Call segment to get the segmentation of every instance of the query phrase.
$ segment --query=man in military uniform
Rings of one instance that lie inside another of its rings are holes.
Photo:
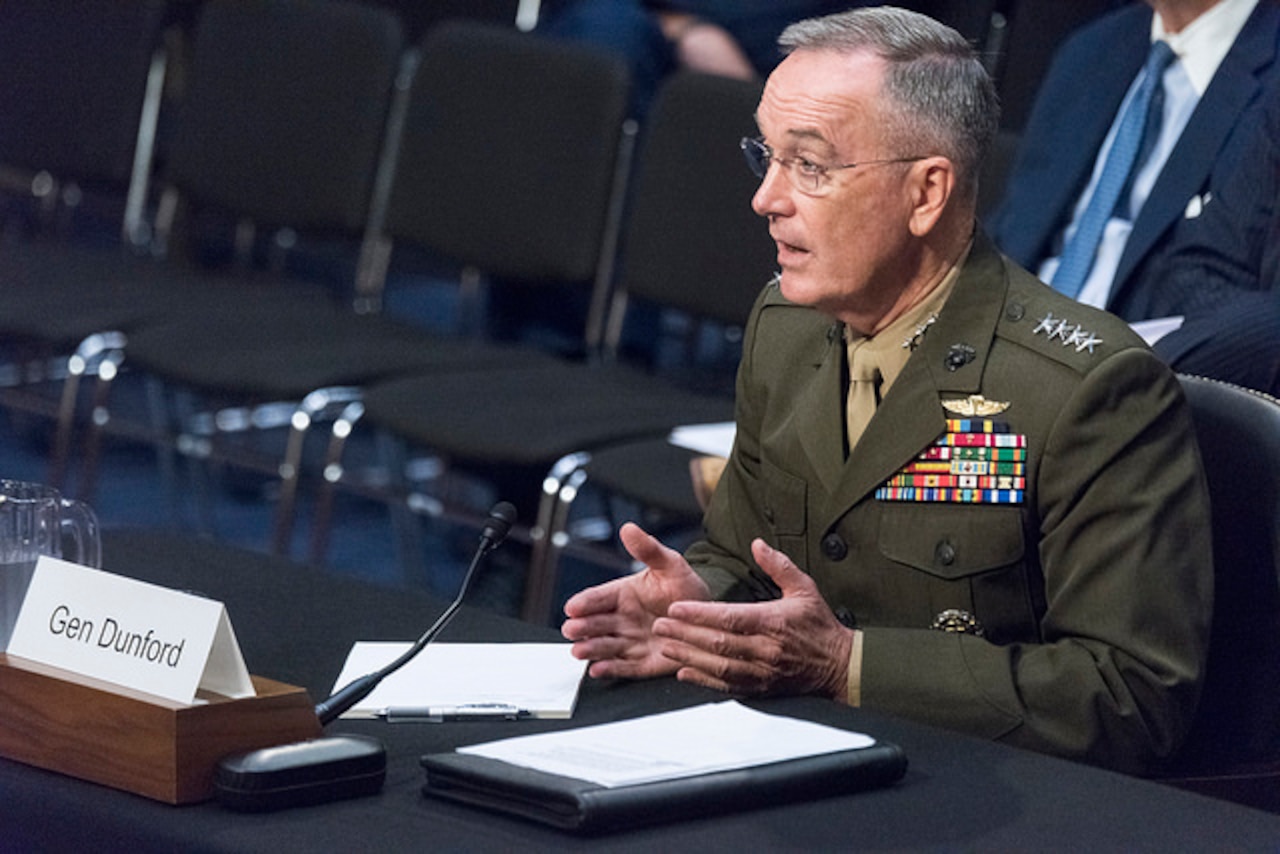
[[[928,18],[884,6],[795,24],[780,39],[788,55],[770,77],[756,116],[762,136],[742,144],[762,183],[753,201],[777,245],[780,276],[762,294],[749,320],[738,384],[736,445],[706,514],[706,538],[682,556],[630,524],[621,540],[645,571],[579,593],[567,602],[563,632],[595,677],[669,676],[742,694],[817,693],[1023,746],[1129,771],[1148,771],[1178,747],[1198,700],[1213,593],[1207,498],[1187,408],[1176,379],[1118,319],[1063,298],[997,253],[975,225],[976,173],[999,113],[990,81],[962,37]]]

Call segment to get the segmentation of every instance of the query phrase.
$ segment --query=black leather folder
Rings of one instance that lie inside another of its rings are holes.
[[[457,801],[526,818],[576,832],[590,834],[610,832],[645,824],[664,822],[843,794],[892,784],[902,777],[908,764],[904,752],[894,744],[879,741],[869,747],[658,782],[614,787],[534,770],[487,757],[456,753],[429,754],[420,759],[426,773],[425,795]]]

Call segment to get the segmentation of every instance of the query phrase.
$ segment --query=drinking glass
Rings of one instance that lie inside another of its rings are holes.
[[[61,558],[67,545],[67,560],[96,568],[101,567],[101,543],[97,518],[90,507],[82,502],[65,498],[54,488],[40,484],[0,479],[0,650],[6,649],[39,556],[44,555]]]

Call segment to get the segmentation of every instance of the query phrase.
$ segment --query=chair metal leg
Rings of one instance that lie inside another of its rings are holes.
[[[380,430],[376,437],[379,458],[388,475],[389,509],[399,563],[404,579],[424,579],[427,573],[424,557],[423,517],[432,518],[441,516],[443,506],[437,497],[410,488],[409,463],[409,447],[406,441]]]
[[[333,508],[337,486],[343,478],[343,458],[346,441],[364,412],[363,402],[358,397],[346,405],[333,424],[324,462],[321,482],[317,489],[309,549],[307,558],[309,563],[319,565],[324,563],[332,524]]]
[[[337,387],[318,390],[307,395],[298,405],[290,418],[289,433],[284,456],[278,468],[281,484],[280,496],[273,528],[272,553],[283,556],[289,554],[296,518],[296,508],[306,439],[312,426],[318,421],[332,417],[329,413],[342,412],[354,401],[359,399],[360,390],[350,387]]]
[[[173,395],[175,420],[178,428],[177,451],[183,458],[188,491],[194,503],[196,529],[201,535],[212,536],[216,528],[214,509],[211,464],[214,437],[216,429],[212,422],[214,416],[197,408],[195,398],[189,392],[179,391]]]
[[[121,350],[116,350],[104,357],[98,368],[91,401],[89,429],[85,444],[80,487],[78,491],[79,497],[86,502],[91,502],[96,491],[97,479],[102,450],[103,435],[112,417],[108,404],[114,380],[118,373],[125,354]]]
[[[177,478],[177,458],[176,437],[169,408],[165,402],[166,393],[163,383],[153,377],[148,377],[145,382],[147,404],[152,433],[156,438],[155,444],[156,462],[167,501],[174,523],[181,523],[180,497]]]
[[[77,406],[82,377],[86,375],[98,375],[98,383],[92,416],[106,415],[105,402],[110,383],[115,376],[123,357],[122,351],[125,344],[125,335],[117,331],[109,331],[88,336],[67,361],[66,372],[56,417],[54,442],[50,464],[49,483],[56,488],[64,489],[70,466],[70,460],[76,425]],[[86,437],[86,450],[92,448],[96,452],[99,442],[98,435],[106,420],[99,424],[91,417],[89,431]],[[89,500],[91,485],[87,488],[82,484],[79,492],[82,500]]]
[[[586,477],[584,468],[591,458],[589,452],[577,452],[563,457],[554,464],[544,479],[536,523],[530,534],[532,550],[521,615],[526,621],[540,623],[548,621],[558,573],[559,555],[565,545],[569,509]]]
[[[48,482],[53,488],[65,491],[71,444],[75,430],[75,420],[80,384],[83,368],[78,369],[73,356],[73,364],[64,381],[56,417],[55,435],[49,467]]]

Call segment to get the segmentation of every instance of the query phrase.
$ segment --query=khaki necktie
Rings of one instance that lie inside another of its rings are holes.
[[[849,387],[846,404],[846,418],[849,452],[854,449],[878,406],[882,377],[873,349],[863,342],[852,349],[849,367]]]

